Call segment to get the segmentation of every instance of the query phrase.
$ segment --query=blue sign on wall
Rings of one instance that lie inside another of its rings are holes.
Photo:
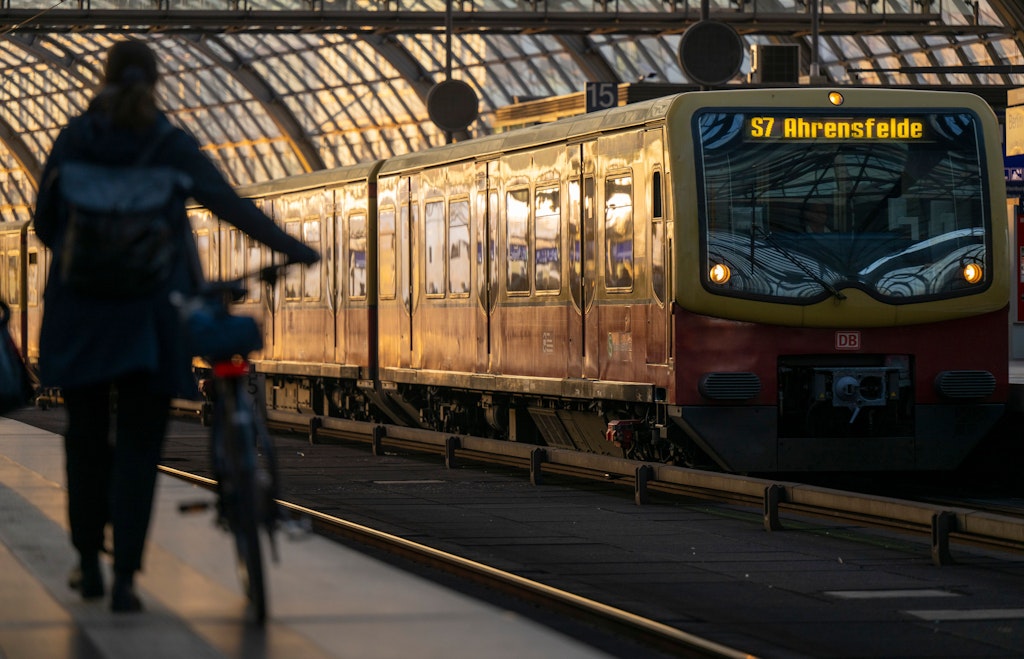
[[[1015,155],[1013,156],[1004,156],[1004,169],[1006,181],[1007,197],[1019,197],[1024,196],[1024,155]]]

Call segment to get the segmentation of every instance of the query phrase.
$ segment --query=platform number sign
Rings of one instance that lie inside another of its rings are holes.
[[[586,112],[591,112],[615,107],[618,103],[618,85],[615,83],[601,82],[588,82],[586,85],[585,95],[586,99]]]

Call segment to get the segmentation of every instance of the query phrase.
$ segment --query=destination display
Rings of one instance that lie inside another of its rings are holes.
[[[884,116],[852,117],[832,117],[789,115],[750,116],[747,126],[748,139],[759,140],[914,140],[924,139],[926,135],[925,122],[919,118]]]

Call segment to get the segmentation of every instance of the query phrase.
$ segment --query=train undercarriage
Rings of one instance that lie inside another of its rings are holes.
[[[624,457],[631,459],[698,466],[711,466],[695,445],[687,439],[679,426],[670,422],[665,404],[607,400],[577,399],[510,392],[472,390],[434,385],[337,379],[265,373],[260,384],[268,409],[315,416],[400,425],[459,435],[468,435]]]
[[[955,468],[1002,414],[1002,406],[975,404],[965,401],[950,405],[915,405],[907,379],[897,371],[868,367],[856,372],[847,367],[827,374],[832,390],[856,376],[863,386],[858,396],[876,404],[837,405],[817,399],[823,371],[800,363],[787,365],[781,381],[783,405],[676,406],[659,401],[631,401],[592,397],[572,397],[517,391],[498,391],[406,382],[347,379],[268,373],[255,377],[254,391],[261,390],[268,409],[302,415],[386,424],[609,455],[639,460],[742,473],[827,471],[944,470]]]

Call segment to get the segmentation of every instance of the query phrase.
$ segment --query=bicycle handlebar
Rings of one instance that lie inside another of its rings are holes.
[[[244,284],[245,280],[255,277],[262,282],[274,285],[286,267],[302,263],[298,261],[289,260],[285,262],[262,267],[255,271],[249,271],[236,278],[225,280],[206,281],[201,284],[199,292],[201,296],[230,295],[231,300],[238,301],[243,298],[248,288]]]

